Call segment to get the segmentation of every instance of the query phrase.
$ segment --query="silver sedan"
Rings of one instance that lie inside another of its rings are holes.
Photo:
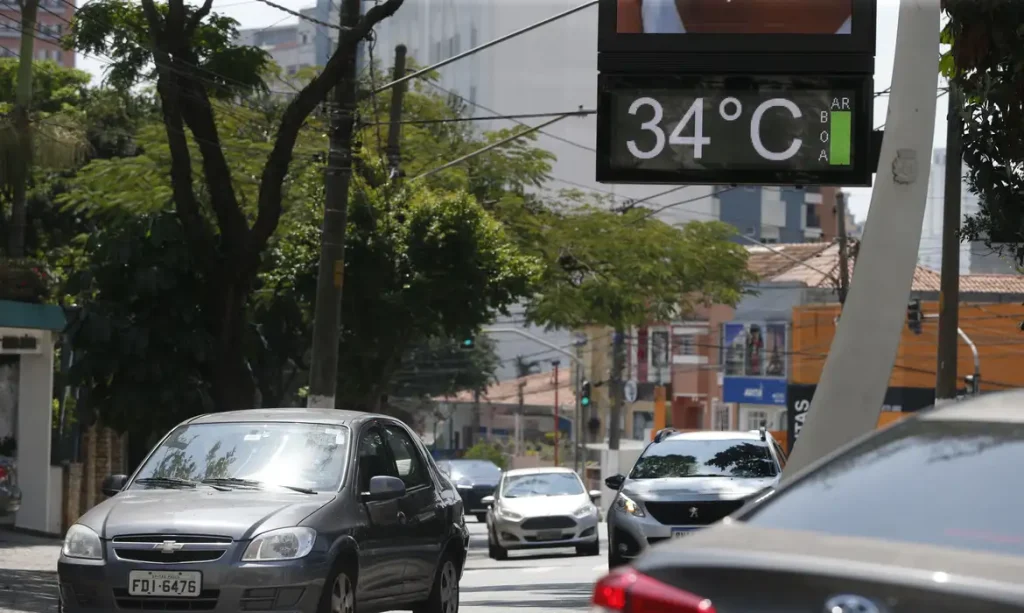
[[[507,559],[509,550],[575,547],[578,555],[599,555],[599,531],[600,511],[594,503],[600,496],[600,491],[587,491],[578,475],[568,468],[534,468],[507,471],[503,476],[493,496],[483,499],[490,507],[487,514],[489,557],[498,560]]]

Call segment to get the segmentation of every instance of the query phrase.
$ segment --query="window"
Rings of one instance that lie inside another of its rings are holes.
[[[369,492],[370,479],[374,476],[398,476],[394,461],[390,457],[384,443],[379,429],[373,428],[363,434],[360,440],[358,452],[358,468],[359,492]]]
[[[731,439],[676,439],[649,446],[646,451],[637,461],[629,475],[629,479],[644,479],[704,477],[771,478],[779,472],[765,443],[753,440]]]
[[[713,409],[713,427],[715,430],[724,431],[730,429],[730,422],[729,407],[720,403],[716,403]]]
[[[415,442],[402,430],[396,426],[384,426],[388,445],[394,458],[398,475],[405,482],[406,488],[412,488],[427,484],[430,482]]]
[[[579,477],[573,472],[553,472],[551,473],[529,473],[504,477],[501,487],[501,497],[506,498],[522,498],[538,496],[571,496],[583,494],[585,491]]]
[[[1024,426],[1012,423],[943,421],[914,419],[900,422],[857,445],[779,493],[746,519],[752,524],[765,527],[819,532],[826,534],[908,542],[1015,555],[1024,555],[1024,523],[1020,521],[1019,508],[1024,502],[1024,490],[1018,487],[1020,458],[1024,455]]]
[[[696,335],[692,334],[680,334],[676,336],[675,342],[676,346],[674,347],[676,355],[687,356],[697,355],[696,346]]]
[[[747,410],[746,413],[745,426],[747,430],[757,430],[764,424],[767,428],[769,416],[766,411],[752,410]]]

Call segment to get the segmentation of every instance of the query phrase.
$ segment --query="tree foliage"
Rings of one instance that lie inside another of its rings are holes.
[[[949,17],[942,39],[953,46],[942,64],[946,76],[954,79],[963,96],[963,157],[968,169],[967,181],[972,192],[979,196],[979,211],[965,220],[960,236],[966,240],[982,240],[990,247],[1009,253],[1020,265],[1024,263],[1024,116],[1024,4],[1014,0],[943,0],[943,6]]]

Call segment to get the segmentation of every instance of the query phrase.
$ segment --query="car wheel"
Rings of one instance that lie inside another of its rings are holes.
[[[486,513],[480,513],[475,515],[477,522],[482,523],[486,523]]]
[[[343,570],[336,570],[326,581],[319,609],[319,613],[355,613],[355,586],[349,573]]]
[[[600,539],[596,539],[592,544],[581,545],[576,547],[576,553],[580,556],[596,556],[600,554]]]
[[[493,533],[493,531],[488,531],[488,554],[490,558],[499,561],[508,559],[508,551],[497,542],[497,538]]]
[[[440,567],[437,571],[431,591],[427,601],[414,608],[414,613],[457,613],[459,609],[459,574],[456,562],[452,556],[448,555],[444,557]]]

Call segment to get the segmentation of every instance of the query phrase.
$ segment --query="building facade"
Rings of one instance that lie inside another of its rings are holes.
[[[61,49],[60,40],[67,32],[74,14],[76,4],[75,0],[39,0],[34,47],[34,60],[49,60],[70,68],[75,67],[75,52]],[[18,57],[21,38],[21,15],[19,0],[0,0],[0,57]]]

